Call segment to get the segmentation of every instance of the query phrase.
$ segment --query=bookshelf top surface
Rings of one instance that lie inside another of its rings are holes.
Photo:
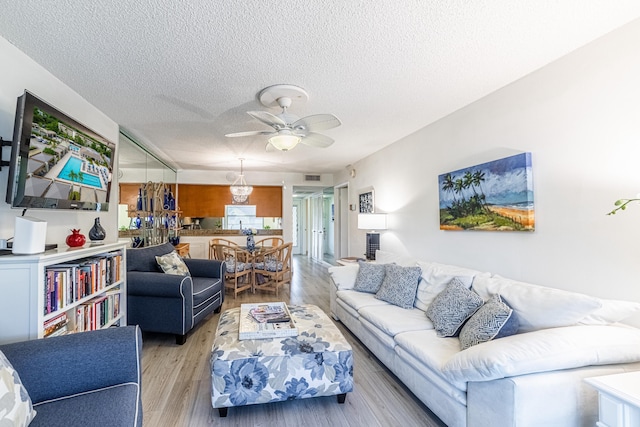
[[[8,264],[29,263],[47,263],[45,264],[60,262],[94,255],[119,249],[125,249],[127,244],[123,242],[111,242],[98,245],[86,244],[82,247],[78,248],[70,248],[65,245],[62,245],[55,249],[46,251],[42,253],[29,255],[16,255],[10,254],[0,256],[0,266]]]

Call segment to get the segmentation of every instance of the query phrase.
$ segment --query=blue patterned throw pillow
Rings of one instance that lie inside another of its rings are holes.
[[[464,323],[482,306],[484,302],[482,298],[474,292],[470,290],[460,281],[454,277],[447,285],[445,289],[437,295],[433,302],[430,304],[426,312],[427,317],[431,320],[439,337],[456,337]]]
[[[421,267],[404,267],[393,264],[387,264],[385,270],[385,274],[383,282],[376,294],[376,298],[390,303],[406,309],[411,309],[413,306],[419,281],[421,274]]]
[[[381,264],[359,261],[359,269],[353,289],[357,291],[371,293],[377,293],[385,277],[385,264]]]
[[[519,324],[516,314],[502,299],[500,295],[494,295],[469,319],[461,329],[459,337],[462,351],[472,346],[495,339],[515,334],[518,330]]]

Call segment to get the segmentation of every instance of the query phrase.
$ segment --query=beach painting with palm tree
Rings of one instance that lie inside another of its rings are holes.
[[[439,175],[438,179],[439,189],[440,229],[445,230],[525,231],[533,231],[535,227],[531,156],[528,152]]]

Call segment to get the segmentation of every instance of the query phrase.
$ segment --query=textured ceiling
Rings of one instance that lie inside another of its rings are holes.
[[[245,158],[245,170],[332,173],[535,70],[618,27],[640,16],[639,0],[390,0],[384,1],[320,0],[201,0],[181,1],[159,0],[101,0],[97,2],[82,0],[0,0],[0,34],[121,125],[134,138],[180,169],[238,170],[240,157]],[[265,109],[256,98],[263,87],[281,83],[300,85],[310,94],[306,104],[293,104],[289,111],[299,116],[331,112],[340,118],[343,126],[322,132],[337,141],[326,149],[300,146],[289,152],[265,152],[266,137],[226,138],[224,133],[270,129],[245,113],[249,110]]]

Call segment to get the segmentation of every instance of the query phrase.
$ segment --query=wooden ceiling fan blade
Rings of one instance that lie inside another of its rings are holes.
[[[301,128],[309,132],[313,132],[331,129],[337,127],[341,125],[341,121],[335,116],[331,114],[318,114],[304,117],[298,120],[292,125],[293,129],[299,129]]]
[[[301,143],[310,146],[316,147],[325,148],[333,144],[334,140],[327,136],[322,134],[310,132],[306,137],[302,138]]]
[[[286,127],[286,123],[282,119],[271,113],[264,111],[248,111],[247,113],[254,118],[260,121],[265,124],[273,127],[277,129],[282,127]]]
[[[226,137],[242,137],[249,136],[266,135],[270,135],[274,133],[275,132],[269,131],[246,131],[242,132],[239,132],[235,133],[225,134]]]

